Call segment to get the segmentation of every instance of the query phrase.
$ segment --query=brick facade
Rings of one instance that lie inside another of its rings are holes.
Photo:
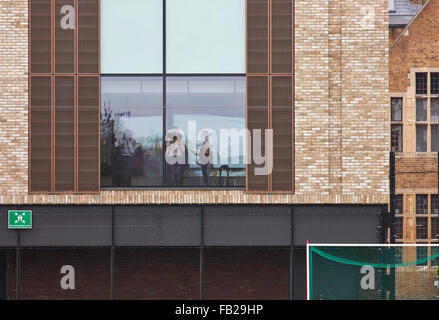
[[[0,51],[0,82],[0,200],[0,204],[35,203],[92,203],[96,204],[115,203],[364,203],[387,203],[389,190],[388,173],[389,151],[388,112],[388,48],[387,3],[380,1],[295,0],[295,150],[295,195],[250,195],[240,190],[214,191],[177,190],[103,191],[98,195],[28,195],[28,188],[28,32],[27,28],[28,14],[27,0],[3,1],[0,5],[0,40],[2,44]],[[372,22],[362,21],[358,14],[365,8],[374,13]]]

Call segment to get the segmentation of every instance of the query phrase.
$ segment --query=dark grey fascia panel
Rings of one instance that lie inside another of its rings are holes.
[[[21,209],[32,210],[33,226],[31,230],[21,230],[20,241],[23,247],[43,246],[111,246],[112,222],[111,211],[111,207],[107,206],[21,206]]]
[[[337,205],[331,206],[295,206],[294,209],[295,214],[294,219],[294,242],[296,246],[304,246],[307,240],[311,243],[343,243],[364,244],[383,243],[384,237],[383,229],[381,226],[383,206],[360,206],[351,205],[343,206]]]
[[[204,209],[204,244],[207,246],[291,246],[291,207],[287,206],[265,206],[239,205],[237,206],[206,206]]]
[[[9,230],[8,227],[8,211],[11,210],[17,210],[19,206],[0,206],[0,247],[15,247],[17,244],[17,231],[15,230]]]
[[[115,206],[115,246],[199,246],[201,243],[201,206],[150,206],[147,205],[143,206]]]

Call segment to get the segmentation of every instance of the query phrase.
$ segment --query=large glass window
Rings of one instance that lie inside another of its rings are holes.
[[[103,74],[101,96],[101,187],[117,188],[168,187],[203,187],[212,188],[245,187],[245,142],[246,138],[245,105],[245,0],[131,0],[123,2],[119,0],[101,0],[101,69]]]
[[[167,58],[167,73],[245,73],[245,0],[166,0],[167,14],[166,20]]]
[[[244,152],[245,138],[245,78],[241,77],[168,77],[166,98],[167,102],[166,117],[166,122],[168,133],[167,146],[171,151],[174,134],[184,135],[185,150],[188,164],[180,166],[179,173],[175,166],[168,163],[167,182],[168,186],[177,186],[230,187],[245,186],[245,156]]]
[[[163,164],[162,158],[163,124],[163,90],[162,77],[102,77],[101,84],[101,172],[102,176],[101,183],[103,187],[131,187],[162,186]]]
[[[162,0],[131,0],[127,1],[113,0],[101,0],[101,73],[120,73],[124,74],[133,73],[141,74],[152,73],[162,73],[163,57],[163,25],[163,7]],[[186,1],[179,1],[185,4]]]

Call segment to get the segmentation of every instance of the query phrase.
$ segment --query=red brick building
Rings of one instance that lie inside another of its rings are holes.
[[[395,187],[393,201],[396,218],[396,241],[408,243],[437,243],[439,236],[438,159],[439,144],[438,91],[436,87],[439,74],[439,66],[436,52],[439,48],[436,36],[439,25],[436,20],[439,13],[439,1],[432,0],[423,2],[422,6],[416,6],[417,12],[407,25],[391,25],[390,39],[389,72],[391,104],[391,151],[396,152],[395,163]],[[407,1],[406,5],[411,5],[413,1]]]

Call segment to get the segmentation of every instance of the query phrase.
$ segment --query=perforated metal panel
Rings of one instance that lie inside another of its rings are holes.
[[[31,64],[30,69],[32,73],[51,73],[51,1],[49,0],[30,1],[30,21],[32,26],[30,30],[30,48]]]
[[[207,206],[204,210],[205,214],[204,219],[204,241],[206,246],[289,246],[291,243],[291,208],[284,206]]]
[[[80,0],[78,4],[78,64],[79,62],[78,71],[81,73],[99,73],[99,0]]]
[[[295,213],[294,220],[294,244],[297,246],[304,246],[307,240],[313,243],[383,243],[384,239],[384,233],[381,222],[383,206],[297,206],[293,208]]]
[[[261,146],[256,148],[262,156],[266,156],[265,141],[265,130],[268,129],[269,104],[268,91],[269,86],[268,77],[253,77],[247,77],[247,127],[251,134],[252,140],[247,143],[251,143],[252,153],[248,154],[247,157],[252,157],[251,161],[248,161],[247,180],[247,189],[250,191],[268,191],[269,186],[268,175],[256,175],[255,172],[256,165],[252,156],[255,152],[255,146],[254,142],[256,130],[259,130],[261,139]]]
[[[201,245],[201,208],[194,206],[121,206],[115,208],[115,245],[120,246],[196,246]]]
[[[293,92],[292,85],[292,77],[272,77],[272,117],[273,141],[273,158],[272,191],[292,191],[293,185],[293,119],[292,96]]]
[[[23,206],[22,209],[32,209],[33,213],[33,225],[32,229],[21,233],[21,246],[110,246],[112,237],[112,229],[111,208],[104,206],[53,206],[27,207]]]
[[[99,77],[91,76],[80,76],[78,79],[78,191],[99,191],[99,180],[100,176],[99,167],[99,109]]]
[[[75,35],[74,18],[69,21],[66,21],[66,15],[74,13],[75,0],[57,0],[55,3],[55,73],[75,73]],[[67,28],[66,22],[73,23],[73,28]],[[65,9],[72,9],[73,12],[68,11]],[[33,1],[34,3],[39,1]],[[34,27],[32,24],[32,30]]]
[[[268,0],[247,0],[247,73],[268,73],[268,58],[269,46],[268,41],[269,37]]]
[[[31,77],[30,122],[30,128],[31,150],[30,155],[31,177],[31,191],[51,191],[51,122],[51,81],[50,77]]]
[[[293,33],[292,25],[293,23],[293,15],[292,0],[271,0],[271,29],[272,27],[271,36],[271,61],[272,73],[292,73],[292,63],[293,41],[292,37]]]
[[[55,79],[55,191],[74,191],[75,170],[75,112],[74,108],[75,100],[75,96],[74,77],[63,77],[57,76]]]

